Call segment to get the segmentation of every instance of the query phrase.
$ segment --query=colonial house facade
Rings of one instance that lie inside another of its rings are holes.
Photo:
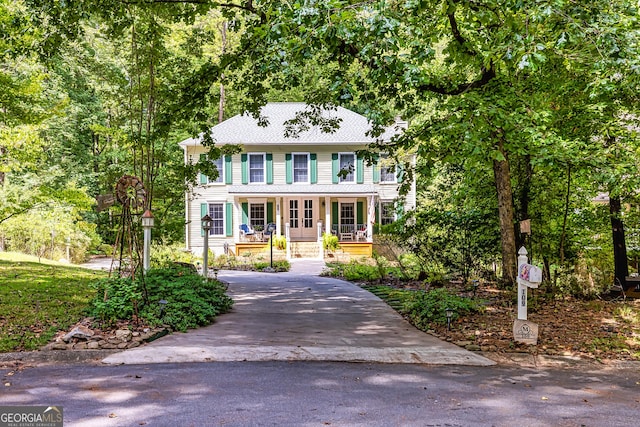
[[[208,246],[216,254],[254,252],[265,249],[271,233],[287,238],[287,257],[304,256],[295,252],[296,244],[305,242],[319,248],[314,256],[322,257],[322,233],[332,233],[337,236],[344,251],[357,255],[371,255],[375,225],[393,222],[402,212],[415,207],[415,182],[402,202],[397,198],[402,169],[381,161],[370,166],[355,153],[376,140],[366,134],[371,126],[365,117],[341,107],[322,111],[323,118],[336,119],[340,126],[332,132],[324,132],[318,127],[311,126],[294,136],[284,136],[288,122],[307,107],[301,103],[271,103],[262,108],[261,115],[269,123],[265,126],[248,114],[237,115],[211,128],[211,135],[217,146],[230,144],[242,147],[240,153],[213,160],[219,173],[215,181],[200,173],[193,192],[186,195],[186,247],[194,253],[201,253],[204,246],[204,233],[201,227],[201,218],[208,214],[214,222],[209,232]],[[180,142],[186,163],[195,163],[207,151],[198,137]],[[402,129],[400,125],[387,129],[382,138],[387,140]]]

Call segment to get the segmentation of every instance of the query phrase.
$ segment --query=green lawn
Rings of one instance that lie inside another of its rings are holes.
[[[58,330],[65,330],[84,316],[84,311],[94,292],[89,286],[90,281],[100,277],[105,277],[106,273],[71,266],[43,259],[40,263],[38,258],[20,254],[0,252],[0,352],[35,350],[46,344]]]

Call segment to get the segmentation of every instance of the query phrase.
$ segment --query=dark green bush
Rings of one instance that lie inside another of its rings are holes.
[[[420,291],[412,291],[410,296],[405,300],[400,312],[408,317],[413,324],[420,329],[425,330],[429,329],[431,324],[438,324],[442,325],[446,324],[446,308],[453,310],[452,319],[454,321],[464,314],[481,311],[483,307],[475,301],[470,299],[464,298],[451,293],[445,288],[438,288],[426,292]]]
[[[289,261],[285,260],[273,260],[273,266],[274,270],[279,272],[288,271],[290,270],[290,265]],[[271,265],[270,261],[258,261],[253,264],[254,269],[258,271],[262,271],[270,267]]]
[[[91,314],[104,322],[111,324],[119,320],[130,320],[135,313],[145,322],[151,324],[165,324],[176,330],[182,331],[211,323],[216,316],[227,311],[232,307],[233,301],[226,295],[224,285],[216,280],[208,280],[187,269],[179,267],[149,270],[144,277],[140,276],[133,281],[129,279],[107,279],[97,282],[98,292],[91,305]],[[147,292],[146,299],[144,293],[145,286]],[[162,299],[167,304],[159,304]]]
[[[106,324],[114,324],[119,320],[132,318],[140,304],[142,300],[142,293],[139,284],[134,282],[128,278],[108,278],[101,279],[93,283],[92,287],[96,289],[96,293],[94,298],[90,303],[90,313],[97,319]]]

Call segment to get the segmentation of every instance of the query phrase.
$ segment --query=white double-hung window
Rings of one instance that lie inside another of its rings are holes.
[[[293,181],[296,183],[309,183],[309,153],[295,153],[292,155],[293,165]]]
[[[397,183],[397,177],[396,168],[392,161],[387,154],[382,154],[380,157],[380,182],[385,183]]]
[[[265,183],[265,153],[252,153],[248,155],[249,169],[249,183]]]
[[[224,203],[209,203],[208,209],[208,213],[212,220],[213,224],[212,228],[209,232],[210,235],[224,235]]]
[[[355,153],[339,153],[339,166],[341,174],[340,175],[340,182],[354,182],[355,178]]]

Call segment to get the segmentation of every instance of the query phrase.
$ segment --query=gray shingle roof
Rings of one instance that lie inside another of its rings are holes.
[[[339,119],[339,128],[330,133],[323,132],[318,125],[302,132],[296,137],[285,137],[286,122],[296,117],[296,113],[304,111],[306,106],[304,103],[269,103],[261,109],[261,114],[268,122],[268,126],[260,126],[257,120],[247,113],[237,115],[211,128],[211,135],[217,144],[230,144],[257,145],[290,143],[307,144],[368,144],[377,140],[366,133],[372,128],[366,117],[342,107],[337,107],[333,110],[324,110],[323,118]],[[180,146],[199,145],[199,138],[191,138],[180,142]],[[394,129],[389,127],[380,138],[387,140],[393,135]]]

